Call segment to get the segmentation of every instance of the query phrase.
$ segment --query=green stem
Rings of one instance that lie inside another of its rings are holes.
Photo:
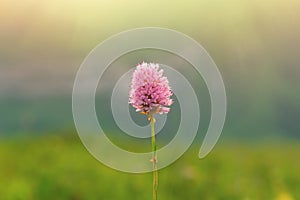
[[[155,123],[155,119],[152,114],[150,117],[151,128],[152,144],[152,151],[153,155],[152,159],[153,165],[153,200],[157,200],[157,196],[158,180],[157,160],[156,144],[155,135],[154,125]]]

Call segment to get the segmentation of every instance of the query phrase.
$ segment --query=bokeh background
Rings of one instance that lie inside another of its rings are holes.
[[[71,103],[72,89],[77,70],[86,56],[95,46],[108,37],[128,29],[147,26],[153,26],[174,29],[190,36],[199,42],[209,53],[217,65],[223,77],[227,93],[228,107],[227,118],[223,133],[214,151],[206,159],[198,160],[197,154],[209,121],[210,101],[201,75],[193,73],[192,68],[176,57],[171,58],[165,53],[149,50],[130,54],[112,64],[115,70],[107,71],[105,86],[112,86],[121,69],[127,69],[144,60],[155,62],[155,56],[165,56],[169,62],[177,66],[189,79],[198,93],[203,119],[200,124],[199,135],[188,152],[180,159],[169,167],[160,171],[159,199],[260,199],[293,200],[300,199],[300,94],[299,90],[300,82],[300,2],[296,0],[278,0],[176,1],[141,0],[137,1],[122,0],[106,1],[79,0],[41,1],[34,0],[10,1],[2,0],[0,5],[0,199],[151,199],[152,174],[135,175],[118,172],[106,167],[93,158],[82,145],[75,130],[72,116]],[[129,144],[137,149],[150,150],[150,142],[126,138],[119,133],[104,106],[109,92],[99,86],[97,102],[98,116],[107,127],[112,141],[126,148]],[[161,134],[161,147],[170,139]]]

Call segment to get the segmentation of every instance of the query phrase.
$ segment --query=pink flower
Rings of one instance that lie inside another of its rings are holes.
[[[173,93],[170,88],[169,83],[167,77],[163,76],[163,71],[161,68],[159,71],[159,65],[152,63],[147,63],[143,62],[143,63],[137,65],[137,66],[133,73],[132,78],[131,85],[131,89],[129,93],[129,103],[135,108],[137,112],[140,112],[144,114],[155,113],[163,114],[164,113],[168,113],[170,109],[169,106],[174,102],[170,97]]]

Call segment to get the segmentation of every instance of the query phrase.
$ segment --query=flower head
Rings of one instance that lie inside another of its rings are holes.
[[[143,63],[137,65],[136,69],[134,71],[132,76],[131,87],[129,94],[129,103],[135,108],[137,112],[141,112],[145,114],[149,114],[150,112],[155,113],[163,114],[164,113],[168,113],[170,109],[169,106],[174,102],[170,97],[173,93],[170,88],[169,83],[167,77],[163,76],[163,70],[159,68],[158,64],[151,63],[147,63],[143,62]]]

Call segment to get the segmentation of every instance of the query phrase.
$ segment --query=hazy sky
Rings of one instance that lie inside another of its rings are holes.
[[[32,0],[18,1],[1,1],[0,16],[0,94],[33,94],[70,93],[77,69],[89,51],[106,38],[121,31],[133,28],[147,26],[157,26],[175,29],[185,33],[194,38],[206,48],[218,65],[228,83],[234,81],[244,84],[254,78],[261,84],[266,78],[260,74],[271,73],[267,80],[277,79],[273,74],[288,74],[289,78],[299,74],[299,63],[298,55],[300,43],[298,37],[300,33],[299,9],[300,3],[296,0],[283,1],[279,0],[252,0],[242,1],[238,0],[220,1],[121,1],[73,1],[69,0],[43,1]]]

